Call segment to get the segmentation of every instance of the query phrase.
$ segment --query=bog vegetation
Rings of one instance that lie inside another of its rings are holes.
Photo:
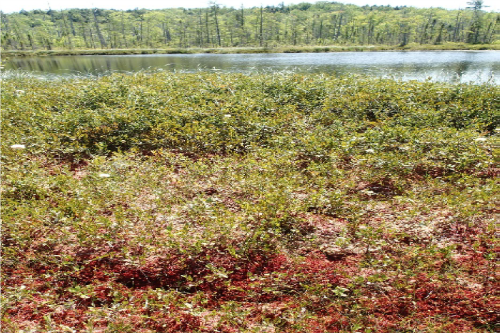
[[[2,97],[2,332],[493,332],[497,317],[495,297],[499,284],[494,269],[498,244],[494,230],[498,217],[498,165],[499,87],[495,85],[451,85],[440,83],[285,73],[263,74],[170,74],[161,72],[44,82],[28,77],[3,79]]]
[[[369,6],[362,7],[332,2],[303,3],[289,6],[284,5],[235,9],[223,7],[213,4],[207,8],[189,9],[178,8],[159,10],[138,9],[125,11],[94,9],[75,9],[59,11],[47,11],[37,10],[8,14],[2,13],[1,32],[3,50],[30,50],[34,51],[49,50],[110,49],[167,49],[204,48],[239,47],[258,47],[262,48],[341,45],[374,45],[419,47],[419,45],[447,45],[446,48],[455,48],[463,44],[498,44],[499,13],[487,12],[487,6],[480,0],[464,3],[464,10],[446,10],[441,8],[419,9],[411,7]]]

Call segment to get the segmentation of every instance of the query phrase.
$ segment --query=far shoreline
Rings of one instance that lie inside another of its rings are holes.
[[[448,43],[440,45],[430,45],[410,44],[403,46],[377,45],[340,45],[318,46],[287,46],[265,47],[232,47],[210,48],[161,48],[139,49],[102,49],[50,50],[3,50],[1,54],[3,60],[13,57],[52,56],[104,55],[140,55],[163,54],[256,54],[260,53],[264,54],[269,53],[323,53],[346,52],[408,51],[496,51],[500,50],[500,44],[476,44],[454,43]]]

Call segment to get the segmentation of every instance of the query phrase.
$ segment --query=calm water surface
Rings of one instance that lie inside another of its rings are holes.
[[[277,54],[229,54],[225,55],[203,54],[181,55],[134,55],[118,56],[114,55],[104,56],[95,55],[89,56],[66,56],[15,58],[9,60],[5,65],[5,69],[27,71],[33,74],[50,77],[57,76],[86,75],[104,75],[113,72],[135,72],[155,68],[173,72],[188,72],[207,71],[240,72],[291,71],[301,73],[362,74],[383,77],[392,77],[405,80],[427,80],[451,82],[473,82],[478,83],[489,82],[500,83],[500,51],[427,51],[423,52],[364,52]]]

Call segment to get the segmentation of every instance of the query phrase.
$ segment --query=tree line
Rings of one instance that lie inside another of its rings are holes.
[[[332,2],[302,3],[294,5],[265,6],[249,8],[223,7],[214,2],[205,8],[190,9],[176,8],[158,10],[136,9],[132,10],[74,9],[55,11],[34,10],[8,14],[1,12],[1,46],[5,50],[103,49],[152,48],[174,48],[255,47],[267,47],[313,45],[376,45],[439,44],[450,42],[477,44],[488,44],[498,41],[498,29],[500,25],[500,13],[484,11],[483,0],[468,2],[468,7],[462,10],[448,10],[440,8],[419,9],[414,7],[360,6]]]

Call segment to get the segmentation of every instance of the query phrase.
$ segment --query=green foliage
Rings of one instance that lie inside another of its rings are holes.
[[[498,85],[450,84],[322,75],[273,74],[177,74],[153,73],[47,81],[24,77],[7,78],[2,83],[2,326],[8,331],[36,331],[181,332],[222,331],[260,332],[355,331],[362,329],[383,332],[414,330],[416,322],[428,332],[457,331],[483,332],[494,325],[495,260],[498,187]]]
[[[190,74],[176,75],[164,73],[117,75],[94,80],[52,82],[49,88],[35,80],[20,83],[13,79],[4,83],[3,104],[5,110],[4,133],[10,133],[4,140],[5,145],[23,142],[36,149],[54,156],[105,154],[132,149],[149,150],[162,148],[173,149],[190,154],[244,153],[256,148],[293,147],[302,157],[324,160],[334,155],[344,156],[361,154],[369,148],[404,159],[410,151],[415,154],[411,159],[418,160],[438,149],[442,139],[444,145],[455,147],[456,156],[443,152],[451,161],[476,150],[475,137],[480,133],[491,133],[498,125],[497,101],[498,87],[491,85],[451,85],[349,77],[338,78],[321,75],[303,76],[291,74],[265,74],[250,77],[238,74],[221,76],[210,74]],[[459,162],[462,170],[475,162]],[[17,88],[25,89],[27,95],[16,95]],[[436,137],[436,129],[442,133]]]
[[[55,12],[37,10],[8,14],[2,13],[2,49],[7,50],[24,50],[52,52],[56,50],[66,50],[69,55],[76,50],[102,53],[103,49],[111,53],[115,51],[138,53],[155,53],[162,49],[185,53],[187,48],[213,48],[208,52],[217,52],[218,48],[258,47],[268,49],[293,46],[288,52],[300,52],[299,46],[310,46],[309,52],[321,52],[325,46],[374,45],[409,47],[414,48],[424,44],[426,48],[444,45],[455,47],[494,44],[498,41],[498,13],[487,13],[480,7],[473,6],[472,10],[447,10],[439,8],[420,9],[411,7],[369,6],[358,6],[333,2],[319,2],[315,4],[305,3],[287,6],[270,6],[241,9],[221,7],[215,4],[205,8],[188,9],[174,8],[158,10],[137,9],[124,11],[97,9],[72,9]]]

